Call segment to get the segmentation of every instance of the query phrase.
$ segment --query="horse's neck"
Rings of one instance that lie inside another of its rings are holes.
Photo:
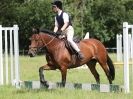
[[[57,38],[53,36],[52,36],[47,35],[43,38],[45,43],[48,50],[50,51],[57,50],[55,49],[63,44],[63,41],[62,41]]]

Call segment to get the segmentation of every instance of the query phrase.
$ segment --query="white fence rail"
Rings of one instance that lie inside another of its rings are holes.
[[[123,36],[121,34],[117,34],[116,40],[117,42],[116,41],[117,45],[116,43],[117,47],[117,62],[122,62],[123,60],[123,38],[122,40]],[[133,34],[128,34],[128,41],[127,39],[128,43],[128,57],[129,59],[133,58],[133,46],[132,48],[133,44],[133,35],[132,37]]]
[[[18,35],[18,31],[19,29],[17,25],[15,25],[12,27],[2,27],[2,25],[0,25],[0,85],[9,84],[9,83],[14,84],[14,80],[15,81],[17,85],[17,81],[18,83],[20,79],[19,66],[19,50]]]
[[[133,48],[132,48],[133,44],[133,39],[132,41],[133,37],[133,25],[130,25],[126,22],[124,22],[123,25],[123,48],[124,62],[124,83],[125,93],[129,93],[130,92],[129,81],[129,56],[130,54],[132,58],[133,56],[133,54],[131,54],[133,50]],[[131,31],[132,36],[132,40],[131,37],[129,34],[129,29],[131,29],[132,33]],[[130,45],[131,45],[132,45],[131,47]]]

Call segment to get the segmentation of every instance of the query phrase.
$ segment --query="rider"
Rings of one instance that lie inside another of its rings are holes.
[[[55,17],[55,23],[54,32],[57,33],[55,32],[60,32],[66,35],[67,37],[67,39],[75,50],[77,51],[79,58],[80,59],[82,60],[84,57],[80,50],[76,44],[73,40],[74,32],[74,28],[73,30],[72,24],[70,20],[69,16],[66,12],[62,11],[62,2],[58,0],[54,1],[52,4],[52,8],[55,13],[57,13],[57,15]]]

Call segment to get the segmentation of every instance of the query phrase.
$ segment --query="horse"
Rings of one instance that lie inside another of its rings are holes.
[[[47,81],[45,79],[43,71],[46,70],[54,70],[59,69],[61,73],[62,81],[61,80],[62,86],[65,86],[67,73],[67,69],[75,68],[83,65],[86,64],[90,70],[93,75],[95,79],[97,84],[100,84],[100,77],[96,69],[96,63],[98,62],[104,71],[110,84],[112,84],[112,82],[115,78],[115,70],[114,65],[110,57],[109,56],[107,51],[103,44],[98,40],[93,38],[89,39],[83,39],[79,42],[77,44],[84,56],[83,60],[79,60],[79,59],[76,54],[74,54],[72,55],[66,46],[65,42],[63,40],[59,39],[55,32],[49,31],[39,30],[41,31],[36,31],[36,33],[32,34],[31,38],[30,36],[31,44],[29,45],[29,49],[28,54],[31,56],[35,56],[38,51],[43,48],[45,48],[47,51],[46,58],[47,64],[44,65],[39,68],[39,72],[40,82],[42,85],[47,87],[49,86]]]

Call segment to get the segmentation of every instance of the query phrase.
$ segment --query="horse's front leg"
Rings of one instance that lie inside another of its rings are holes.
[[[66,66],[62,66],[60,69],[62,77],[62,86],[65,87],[66,80],[67,72],[67,67]]]
[[[39,68],[39,73],[40,81],[41,85],[45,86],[47,89],[49,86],[46,80],[45,79],[43,72],[45,70],[54,70],[56,69],[51,66],[52,65],[47,64]]]

